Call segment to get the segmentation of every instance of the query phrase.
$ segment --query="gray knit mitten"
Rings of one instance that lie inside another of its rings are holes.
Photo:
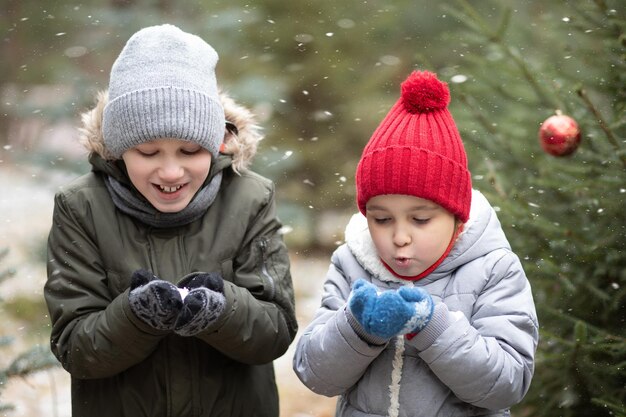
[[[224,285],[222,276],[216,272],[211,273],[195,273],[187,276],[178,284],[179,288],[183,288],[189,290],[188,294],[184,297],[182,309],[175,326],[175,332],[182,336],[193,336],[205,330],[219,318],[225,309],[226,301],[224,294]]]
[[[183,306],[183,302],[177,287],[171,283],[157,278],[152,272],[142,269],[134,272],[132,276],[129,297],[130,308],[137,317],[152,327],[157,330],[173,330],[180,312]]]

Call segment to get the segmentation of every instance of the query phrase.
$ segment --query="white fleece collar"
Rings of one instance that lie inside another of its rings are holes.
[[[359,212],[353,215],[346,228],[345,234],[346,242],[351,251],[363,268],[382,281],[389,282],[406,283],[406,281],[394,276],[384,265],[378,256],[376,248],[369,232],[367,221],[366,217]]]

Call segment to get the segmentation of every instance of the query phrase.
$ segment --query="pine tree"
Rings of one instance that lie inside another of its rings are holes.
[[[52,354],[48,346],[36,345],[29,347],[23,352],[11,359],[6,367],[0,365],[0,412],[3,412],[14,409],[12,403],[5,403],[1,400],[2,392],[10,378],[19,377],[23,377],[32,373],[58,365],[56,358]],[[14,276],[15,274],[15,269],[10,268],[6,269],[0,269],[0,283]],[[12,344],[16,340],[10,336],[0,336],[0,348],[6,347]],[[8,249],[2,249],[0,252],[0,263],[8,254]],[[0,307],[4,300],[0,298]]]
[[[626,416],[626,339],[625,335],[626,257],[626,9],[621,1],[536,2],[523,10],[501,7],[502,2],[471,3],[463,0],[447,11],[468,26],[461,49],[465,59],[461,65],[448,69],[455,100],[451,106],[468,150],[475,187],[483,191],[494,205],[515,252],[520,256],[532,285],[540,323],[540,337],[534,377],[529,394],[514,410],[516,415],[549,416]],[[581,145],[571,156],[555,157],[543,151],[537,138],[541,122],[558,111],[576,120],[582,133]]]

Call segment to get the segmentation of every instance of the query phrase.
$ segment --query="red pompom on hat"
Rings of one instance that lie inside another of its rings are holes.
[[[436,74],[426,71],[415,71],[401,84],[401,96],[378,126],[363,151],[356,173],[357,205],[364,215],[367,201],[374,196],[392,194],[410,195],[430,200],[442,206],[463,222],[468,221],[471,202],[472,185],[465,150],[456,125],[448,109],[450,94],[447,84],[438,80]]]

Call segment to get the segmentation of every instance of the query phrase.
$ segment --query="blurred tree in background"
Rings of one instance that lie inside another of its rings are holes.
[[[10,378],[23,377],[32,373],[58,365],[58,363],[47,345],[35,345],[30,347],[8,360],[7,364],[0,364],[0,412],[5,412],[13,409],[13,404],[2,401],[2,393]],[[5,268],[2,263],[9,252],[7,248],[0,248],[0,283],[14,276],[16,272],[14,268]],[[15,337],[11,335],[0,335],[0,348],[5,348],[11,345],[15,342]],[[4,299],[0,296],[0,311],[3,310]],[[3,358],[7,360],[6,353]]]
[[[96,92],[107,87],[110,66],[130,35],[144,26],[169,22],[206,39],[219,52],[218,80],[224,90],[259,114],[267,135],[253,168],[276,181],[282,220],[294,230],[286,237],[291,247],[308,254],[315,245],[329,251],[333,241],[320,239],[314,231],[328,223],[342,231],[344,223],[325,220],[325,212],[354,212],[354,170],[367,139],[398,97],[400,84],[413,68],[435,71],[451,85],[451,109],[466,144],[474,183],[496,207],[514,250],[520,255],[533,286],[542,331],[536,373],[528,398],[514,410],[516,415],[575,416],[625,415],[624,295],[626,290],[625,131],[626,78],[624,21],[626,10],[623,0],[540,1],[488,0],[481,2],[450,0],[430,3],[411,0],[329,1],[304,2],[292,5],[278,0],[251,2],[228,0],[178,2],[163,0],[56,1],[0,0],[0,163],[18,165],[32,160],[46,167],[87,171],[85,157],[71,161],[51,144],[51,132],[67,121],[77,127],[79,113],[90,107]],[[558,159],[542,151],[537,136],[541,123],[558,110],[578,121],[583,141],[575,154]]]
[[[463,54],[466,58],[452,79],[459,81],[451,95],[458,98],[453,110],[470,152],[475,186],[483,191],[499,210],[499,217],[532,282],[541,328],[541,336],[534,380],[529,394],[519,409],[533,416],[626,416],[626,322],[626,204],[626,9],[624,2],[596,1],[565,2],[561,5],[537,3],[526,11],[532,14],[525,19],[513,8],[499,7],[500,19],[490,19],[467,1],[459,1],[458,8],[448,10],[468,26]],[[538,133],[542,121],[560,111],[576,120],[582,132],[582,143],[574,155],[555,157],[543,151],[539,144]]]
[[[437,68],[459,61],[456,43],[437,45],[436,40],[461,28],[461,22],[444,14],[440,8],[408,0],[366,2],[350,0],[339,3],[328,0],[304,3],[289,7],[277,0],[250,3],[239,1],[217,0],[210,2],[174,2],[170,0],[112,0],[108,2],[89,0],[76,4],[67,0],[43,5],[37,1],[0,0],[7,3],[0,24],[4,34],[2,56],[9,57],[0,68],[1,91],[0,143],[19,143],[19,152],[37,144],[31,139],[44,133],[38,127],[47,121],[76,116],[91,105],[96,91],[106,89],[111,65],[131,33],[147,25],[170,22],[205,38],[219,52],[218,79],[223,88],[261,115],[267,138],[254,167],[259,172],[275,180],[282,196],[281,217],[295,229],[290,241],[299,247],[318,244],[313,231],[317,225],[317,214],[329,209],[352,209],[354,199],[353,174],[363,145],[376,125],[396,98],[396,86],[414,67]]]

